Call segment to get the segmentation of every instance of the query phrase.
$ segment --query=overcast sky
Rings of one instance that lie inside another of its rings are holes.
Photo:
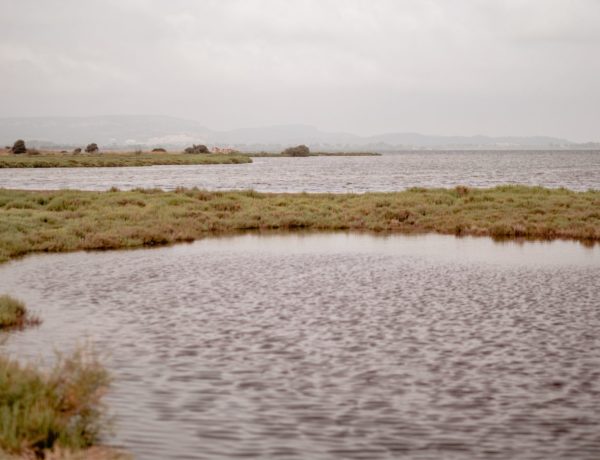
[[[0,0],[0,116],[143,114],[162,114],[195,119],[214,130],[280,124],[311,124],[325,130],[346,131],[364,135],[393,131],[451,135],[553,135],[579,141],[600,140],[600,0],[161,0]]]

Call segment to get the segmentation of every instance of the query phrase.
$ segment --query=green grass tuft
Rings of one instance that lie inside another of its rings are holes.
[[[88,448],[98,442],[100,434],[105,423],[104,411],[99,401],[109,383],[109,377],[107,372],[92,355],[79,350],[69,357],[60,359],[53,369],[46,374],[29,366],[25,366],[0,355],[0,455],[4,452],[8,454],[29,456],[44,457],[46,452],[56,449],[64,449],[75,451]]]
[[[0,298],[0,330],[15,328],[21,328],[28,325],[34,325],[39,324],[40,320],[36,317],[31,315],[25,306],[22,302],[7,295],[2,295]]]

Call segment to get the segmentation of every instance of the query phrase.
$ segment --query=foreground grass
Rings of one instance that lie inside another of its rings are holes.
[[[36,317],[31,315],[23,303],[7,295],[2,295],[0,298],[0,331],[15,328],[21,328],[26,326],[39,324],[39,319]]]
[[[0,262],[33,252],[58,252],[83,250],[129,248],[160,245],[193,240],[207,235],[248,230],[284,229],[337,230],[412,233],[434,232],[459,235],[484,235],[499,238],[566,238],[593,241],[600,241],[600,191],[579,192],[520,186],[503,186],[490,189],[412,189],[404,192],[355,194],[270,194],[251,191],[211,192],[194,189],[182,189],[171,192],[150,190],[91,192],[79,191],[24,191],[0,189]]]
[[[247,155],[227,154],[183,154],[161,153],[104,153],[100,154],[46,154],[33,156],[23,155],[10,155],[0,156],[0,168],[41,168],[64,167],[112,167],[166,165],[195,165],[218,164],[234,164],[249,163],[253,162]]]
[[[113,460],[130,458],[125,453],[109,448],[95,445],[106,422],[100,404],[100,399],[109,383],[108,373],[93,356],[80,349],[70,357],[60,359],[51,372],[44,373],[29,366],[24,366],[0,354],[0,459],[21,459],[44,458],[48,460]],[[23,303],[7,295],[1,295],[0,300],[0,332],[37,324],[41,321],[36,317],[32,317]]]
[[[61,359],[50,372],[44,373],[31,367],[24,366],[4,356],[0,356],[0,458],[33,458],[93,458],[82,452],[96,453],[97,458],[116,458],[117,454],[107,449],[86,450],[98,441],[101,430],[105,423],[100,400],[109,383],[109,378],[105,369],[91,356],[79,350],[70,357]]]

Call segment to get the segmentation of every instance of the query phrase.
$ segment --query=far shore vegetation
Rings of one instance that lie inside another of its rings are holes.
[[[370,156],[381,156],[381,153],[373,152],[369,152],[349,151],[347,152],[341,151],[339,152],[310,152],[306,155],[301,155],[299,156],[314,157],[320,156],[343,157]],[[273,158],[295,156],[282,153],[266,152],[258,152],[254,153],[244,153],[251,157],[264,157]]]
[[[221,164],[234,164],[251,163],[252,159],[248,155],[236,154],[195,154],[159,152],[123,152],[99,153],[93,150],[93,153],[81,153],[39,152],[32,155],[28,153],[22,154],[10,154],[0,155],[0,168],[33,168],[74,167],[123,167],[165,165],[198,165]]]
[[[271,157],[276,158],[294,156],[281,153],[270,153],[266,152],[252,153],[211,153],[189,152],[185,153],[175,152],[168,152],[164,149],[157,148],[152,151],[112,152],[100,152],[92,149],[91,153],[83,152],[62,152],[31,150],[27,153],[19,154],[11,154],[5,150],[0,152],[0,168],[64,168],[87,167],[127,167],[165,165],[200,165],[223,164],[237,164],[252,163],[252,157]],[[371,152],[311,152],[305,156],[311,157],[322,156],[378,156],[382,154]]]
[[[587,242],[600,241],[600,191],[575,192],[565,189],[519,186],[504,186],[488,189],[473,189],[460,186],[453,189],[431,189],[415,188],[400,192],[355,194],[260,193],[253,191],[212,192],[196,189],[179,189],[169,192],[153,189],[139,189],[131,191],[112,190],[103,192],[77,191],[27,191],[0,189],[0,262],[35,252],[56,252],[129,248],[187,242],[207,236],[251,230],[309,230],[328,231],[345,230],[395,233],[418,233],[435,232],[444,234],[490,236],[496,238],[575,239]]]
[[[249,154],[250,156],[257,157],[299,157],[322,156],[380,156],[380,153],[368,152],[311,152],[308,146],[302,144],[293,147],[289,147],[278,153],[270,153],[266,152],[254,153]]]

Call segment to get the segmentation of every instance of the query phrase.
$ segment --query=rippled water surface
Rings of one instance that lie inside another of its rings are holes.
[[[197,187],[207,189],[254,189],[258,191],[285,192],[356,192],[401,190],[412,186],[431,187],[453,187],[457,185],[488,187],[504,184],[522,184],[569,188],[575,190],[600,189],[600,151],[557,151],[543,152],[521,151],[496,151],[482,152],[413,152],[384,155],[377,157],[254,158],[252,164],[230,165],[167,166],[110,168],[0,169],[0,187],[26,189],[53,189],[68,188],[90,190],[104,190],[114,186],[123,189],[141,187],[171,190],[177,187]]]
[[[66,350],[87,339],[108,355],[107,362],[116,380],[107,401],[117,421],[114,443],[125,446],[142,459],[190,458],[431,459],[599,459],[600,447],[600,246],[589,248],[574,242],[532,243],[495,243],[488,239],[423,236],[411,237],[332,234],[273,236],[248,235],[151,250],[35,256],[0,266],[0,290],[20,297],[44,318],[41,327],[11,334],[1,347],[22,358],[52,357],[52,349]]]

